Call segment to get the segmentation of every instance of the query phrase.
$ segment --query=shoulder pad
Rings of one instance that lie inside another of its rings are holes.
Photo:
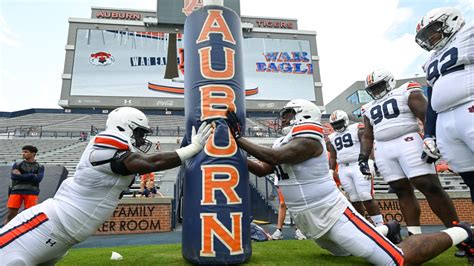
[[[422,85],[417,82],[411,81],[407,84],[407,90],[414,89],[421,89]]]
[[[303,122],[301,123],[296,125],[292,127],[291,132],[290,132],[292,137],[306,137],[316,139],[323,139],[324,130],[320,123],[314,122]]]
[[[93,141],[95,147],[123,150],[128,150],[130,149],[128,141],[123,134],[119,134],[118,132],[105,131],[100,133],[96,135]]]

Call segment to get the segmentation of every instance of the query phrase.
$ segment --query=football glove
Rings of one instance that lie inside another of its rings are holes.
[[[197,132],[196,131],[194,125],[192,128],[191,144],[182,148],[180,148],[175,151],[179,156],[181,161],[183,162],[192,157],[201,151],[206,144],[209,138],[213,131],[213,125],[206,122],[202,122]]]
[[[425,136],[423,143],[423,151],[421,157],[424,161],[430,164],[433,163],[441,157],[441,155],[437,147],[436,140],[434,136]]]
[[[236,140],[242,137],[241,126],[240,120],[239,119],[234,111],[228,111],[227,114],[227,119],[225,120],[232,134]]]
[[[364,175],[371,175],[371,173],[368,161],[368,156],[361,154],[360,154],[358,159],[360,172]]]

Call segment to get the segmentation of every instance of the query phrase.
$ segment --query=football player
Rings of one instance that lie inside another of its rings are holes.
[[[386,70],[380,69],[372,72],[366,77],[365,88],[367,92],[374,100],[363,106],[363,113],[365,129],[361,141],[361,148],[359,158],[360,171],[364,174],[370,174],[368,159],[373,147],[374,138],[377,144],[374,150],[375,160],[379,171],[384,179],[396,193],[400,203],[400,208],[404,216],[409,234],[421,234],[420,219],[420,207],[414,193],[413,186],[424,194],[432,210],[440,219],[446,227],[451,227],[453,222],[458,222],[457,214],[452,201],[449,196],[443,189],[437,176],[434,164],[427,164],[420,157],[423,141],[419,133],[420,130],[417,119],[424,121],[427,102],[420,85],[415,82],[409,82],[395,88],[396,82],[392,74]]]
[[[22,212],[0,229],[0,265],[36,265],[40,264],[53,265],[65,255],[69,248],[94,234],[97,230],[113,213],[118,204],[122,191],[126,190],[133,181],[135,174],[143,174],[172,168],[178,166],[187,159],[201,151],[212,131],[211,125],[203,122],[197,133],[193,134],[191,144],[172,152],[159,152],[152,155],[146,155],[136,150],[147,152],[152,143],[146,140],[146,135],[151,132],[147,117],[137,109],[129,107],[120,107],[109,113],[106,125],[106,130],[95,136],[87,146],[77,166],[74,176],[65,180],[61,185],[54,197]]]
[[[346,112],[339,110],[335,110],[330,117],[330,123],[335,132],[329,135],[329,141],[330,157],[329,162],[330,168],[333,174],[338,176],[343,188],[347,193],[350,201],[356,210],[362,215],[364,215],[364,206],[370,216],[373,223],[377,226],[383,225],[384,222],[377,202],[373,197],[373,184],[372,175],[363,175],[359,170],[358,161],[358,157],[360,150],[360,139],[363,133],[363,124],[355,124],[349,125],[349,118]],[[336,162],[339,167],[336,175]]]
[[[399,232],[400,228],[398,224],[394,222],[376,228],[358,213],[337,188],[335,183],[329,171],[327,154],[323,134],[323,128],[319,122],[320,118],[320,112],[317,106],[306,100],[291,100],[282,111],[290,115],[286,126],[290,128],[288,133],[274,148],[258,145],[242,137],[241,124],[234,112],[229,112],[226,121],[239,146],[260,161],[249,161],[249,169],[254,173],[260,176],[271,174],[275,169],[279,180],[279,185],[284,196],[288,208],[298,228],[309,238],[313,239],[316,243],[336,256],[347,256],[352,255],[364,258],[370,263],[377,265],[398,265],[409,264],[418,265],[436,256],[450,247],[463,241],[472,241],[472,234],[469,224],[463,223],[439,233],[410,236],[397,246],[388,240],[384,235],[388,235],[392,240],[400,240]]]
[[[458,172],[470,189],[472,202],[474,202],[474,69],[474,24],[466,24],[460,12],[456,8],[446,7],[432,10],[427,13],[416,26],[416,42],[424,49],[433,53],[423,67],[428,83],[428,108],[426,116],[426,124],[423,148],[424,152],[423,156],[432,161],[439,159],[441,154],[455,172]]]

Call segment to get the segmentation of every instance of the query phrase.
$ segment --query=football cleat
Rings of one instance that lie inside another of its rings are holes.
[[[305,240],[307,239],[305,235],[298,229],[296,229],[295,234],[295,239],[301,240]]]
[[[468,234],[468,238],[462,242],[455,246],[459,249],[465,251],[465,256],[467,257],[469,265],[474,265],[474,239],[473,234],[471,230],[471,224],[466,222],[461,222],[457,223],[454,223],[454,226],[457,226],[462,228],[466,230]]]
[[[466,256],[466,252],[463,250],[459,249],[455,252],[454,256],[460,258],[464,257]]]
[[[275,240],[279,240],[283,239],[283,235],[281,230],[277,229],[271,236],[272,239]]]
[[[385,224],[388,228],[388,233],[386,237],[394,244],[398,244],[402,242],[401,232],[401,228],[400,224],[396,221],[395,220],[391,220]]]

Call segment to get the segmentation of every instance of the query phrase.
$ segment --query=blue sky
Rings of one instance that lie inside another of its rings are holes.
[[[382,67],[390,69],[398,79],[422,73],[420,66],[428,55],[414,43],[414,28],[419,19],[432,8],[444,6],[458,6],[467,21],[472,21],[474,0],[436,0],[432,1],[384,0],[362,0],[358,1],[342,0],[322,1],[292,0],[290,8],[287,0],[241,0],[241,11],[242,15],[296,18],[300,29],[317,31],[318,52],[321,58],[321,67],[324,101],[328,102],[357,80],[362,80],[372,69]],[[90,6],[123,7],[143,9],[156,9],[156,0],[68,0],[0,0],[0,111],[10,111],[36,107],[58,108],[57,102],[60,94],[63,69],[69,17],[90,17]]]

